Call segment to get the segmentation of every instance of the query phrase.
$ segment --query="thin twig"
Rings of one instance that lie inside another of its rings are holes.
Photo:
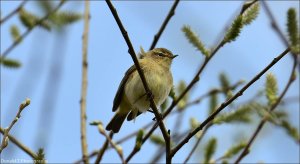
[[[19,12],[22,7],[29,1],[27,0],[23,0],[18,7],[6,16],[0,20],[0,25],[4,25],[2,24],[9,19],[14,15]]]
[[[239,162],[249,153],[249,149],[258,135],[258,134],[262,129],[264,125],[268,120],[267,116],[265,116],[260,122],[255,131],[249,140],[247,144],[240,155],[235,162],[235,164],[241,163]],[[294,74],[296,69],[297,63],[296,59],[295,61],[294,59],[293,65],[289,79],[289,80],[286,85],[283,91],[278,98],[274,104],[270,107],[269,111],[271,112],[275,110],[276,108],[280,103],[282,99],[285,95],[292,83],[294,82],[295,78]]]
[[[87,73],[88,65],[88,56],[87,52],[88,42],[89,22],[90,17],[89,0],[85,0],[85,4],[84,21],[84,29],[82,39],[82,80],[81,93],[80,106],[80,110],[81,134],[81,145],[83,158],[83,162],[86,164],[90,163],[89,162],[88,153],[88,149],[86,133],[86,118],[87,120],[86,113],[86,99],[87,93],[88,71]]]
[[[8,144],[9,137],[8,139],[9,132],[21,116],[21,113],[25,107],[27,107],[30,103],[30,99],[26,98],[26,100],[20,104],[19,109],[14,119],[10,124],[9,127],[4,129],[3,132],[4,130],[3,138],[1,144],[0,150],[0,154],[2,153],[3,149],[5,149]]]
[[[200,135],[197,139],[197,140],[192,149],[186,158],[183,163],[186,164],[193,154],[200,143],[203,137],[206,133],[209,128],[214,124],[210,123],[208,125],[204,127]]]
[[[98,130],[106,139],[110,144],[111,145],[114,150],[115,148],[115,150],[119,156],[123,164],[127,164],[127,163],[124,159],[123,155],[123,151],[121,147],[113,142],[111,137],[107,135],[105,131],[101,122],[97,122],[99,123],[95,123],[94,125],[97,125],[98,129]],[[111,134],[114,132],[109,133]]]
[[[27,28],[27,30],[21,35],[19,39],[15,41],[2,53],[1,57],[3,58],[7,57],[7,56],[11,51],[12,50],[20,43],[19,40],[24,40],[33,29],[44,22],[46,20],[62,6],[65,2],[65,0],[61,0],[59,4],[50,12],[46,15],[36,22],[35,21],[35,25],[31,28]]]
[[[232,102],[240,96],[244,94],[242,93],[248,88],[255,82],[266,72],[286,55],[291,50],[288,48],[278,56],[277,57],[273,59],[274,60],[260,72],[250,81],[241,89],[233,96],[225,102],[222,103],[206,120],[201,123],[199,127],[198,127],[187,135],[176,147],[172,149],[171,155],[175,155],[178,150],[189,141],[189,139],[193,137],[198,131],[202,130],[204,126],[205,126],[214,119],[217,114],[219,113]]]
[[[9,140],[22,150],[27,154],[34,159],[38,158],[37,157],[37,154],[29,148],[28,147],[24,145],[19,141],[15,138],[9,134],[7,136]],[[1,126],[0,128],[0,132],[4,135],[5,131]]]
[[[96,159],[95,164],[99,164],[100,163],[103,156],[109,144],[109,140],[107,138],[106,140],[102,147],[99,151],[100,152],[96,154],[98,154]],[[113,134],[115,134],[111,131],[109,135],[109,138],[112,139],[113,138]]]
[[[169,156],[171,147],[170,142],[170,136],[164,124],[161,120],[162,120],[161,115],[158,110],[153,99],[153,96],[150,90],[143,72],[141,68],[135,53],[134,49],[130,40],[128,34],[123,25],[118,15],[116,10],[110,0],[106,0],[106,2],[112,13],[115,19],[124,38],[127,44],[129,49],[128,51],[131,56],[133,60],[137,70],[141,79],[146,92],[150,102],[150,106],[152,109],[155,115],[156,119],[159,124],[159,126],[163,135],[164,139],[166,143],[166,151],[167,155],[166,159],[167,163],[169,163],[171,159],[168,158]]]
[[[152,43],[149,49],[150,50],[154,49],[160,37],[166,26],[171,18],[175,13],[175,10],[179,2],[179,0],[175,0],[174,3],[171,8],[167,16],[161,26],[157,34],[154,35],[154,38]]]

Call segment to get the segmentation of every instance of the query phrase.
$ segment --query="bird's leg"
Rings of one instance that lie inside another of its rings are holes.
[[[153,113],[154,113],[153,110],[148,109],[147,111]]]

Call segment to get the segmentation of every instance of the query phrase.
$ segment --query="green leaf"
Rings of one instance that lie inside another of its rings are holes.
[[[270,73],[266,75],[266,80],[265,89],[266,97],[268,101],[268,103],[270,106],[274,104],[276,101],[278,97],[277,95],[278,89],[277,85],[277,81],[274,75]]]
[[[2,65],[9,68],[19,68],[21,65],[22,64],[18,61],[14,59],[4,58],[5,57],[0,57],[0,61],[1,65]]]
[[[228,164],[230,163],[226,160],[222,160],[222,164]]]
[[[295,142],[300,142],[300,136],[297,128],[292,126],[288,121],[284,120],[281,122],[281,127],[282,127],[286,130],[287,134],[293,138],[295,140],[297,141]]]
[[[206,146],[205,147],[204,162],[204,163],[208,163],[210,161],[216,150],[217,144],[217,139],[215,138],[211,138],[208,142]]]
[[[197,48],[201,53],[207,57],[211,54],[210,53],[209,50],[206,49],[204,45],[199,38],[196,33],[193,32],[189,26],[186,25],[182,27],[182,31],[183,31],[186,37],[193,46]]]
[[[82,19],[83,18],[82,14],[74,12],[69,11],[67,12],[60,12],[56,13],[50,17],[50,19],[55,25],[59,26],[63,26],[71,24],[76,22]]]
[[[164,146],[165,145],[165,141],[164,141],[163,137],[162,137],[158,135],[151,135],[150,137],[150,141],[157,145],[161,145]]]
[[[138,148],[138,151],[141,147],[144,133],[144,130],[142,129],[140,130],[139,130],[137,134],[135,146],[137,150]]]
[[[255,2],[254,4],[250,4],[252,5],[246,9],[242,15],[243,17],[243,25],[249,25],[252,21],[256,19],[259,13],[260,5],[259,7],[259,2]]]
[[[290,8],[288,11],[287,16],[287,25],[288,33],[291,49],[292,52],[296,54],[299,54],[300,52],[300,40],[298,28],[297,14],[295,9],[294,8]]]
[[[168,106],[168,99],[167,99],[161,104],[160,109],[162,114],[167,108]]]
[[[196,129],[200,124],[200,122],[198,122],[196,118],[192,117],[191,119],[190,117],[190,126],[192,130]],[[195,136],[196,138],[200,138],[200,137],[202,133],[202,131],[198,131],[200,132],[197,132]]]
[[[223,44],[228,43],[234,41],[238,37],[243,26],[243,18],[240,14],[233,22],[231,26],[228,31],[227,31],[223,40]]]
[[[174,85],[170,91],[169,96],[170,97],[174,100],[176,99],[176,94],[174,89]]]
[[[51,29],[50,24],[46,21],[40,22],[40,18],[37,16],[27,11],[23,8],[22,7],[19,11],[19,18],[24,26],[28,28],[29,29],[36,27],[34,26],[39,26],[44,28],[45,29],[49,31]]]
[[[218,105],[218,94],[214,93],[210,96],[209,111],[209,115],[213,113],[217,107]]]
[[[229,113],[221,114],[214,119],[213,122],[217,124],[220,124],[224,122],[227,123],[236,122],[247,123],[251,122],[251,115],[252,109],[250,105],[244,105],[234,111]]]
[[[232,146],[232,147],[227,150],[223,157],[224,158],[230,158],[237,154],[245,147],[246,147],[247,144],[245,142],[241,142],[237,144]]]
[[[38,158],[34,159],[34,163],[37,164],[46,164],[45,156],[44,149],[42,148],[40,148],[37,153],[37,157]]]
[[[12,25],[10,28],[10,32],[12,37],[14,41],[15,42],[19,43],[21,41],[21,37],[20,34],[19,29],[16,25]]]
[[[230,86],[229,78],[228,77],[225,73],[221,73],[219,76],[219,79],[221,83],[222,88],[224,89],[228,89]]]
[[[178,109],[178,110],[182,110],[186,107],[188,99],[189,99],[189,95],[187,92],[184,97],[179,101],[177,105]],[[182,80],[181,80],[178,85],[177,90],[178,93],[182,93],[186,88],[186,83]]]
[[[230,90],[230,82],[228,77],[225,73],[221,73],[219,76],[219,79],[221,83],[221,85],[225,95],[227,96],[227,99],[231,98],[233,95],[232,90]]]

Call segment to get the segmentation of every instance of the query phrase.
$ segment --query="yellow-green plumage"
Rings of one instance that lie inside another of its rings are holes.
[[[129,112],[131,112],[126,120],[131,120],[136,118],[139,114],[148,110],[150,106],[150,104],[144,88],[143,84],[137,71],[134,65],[129,68],[121,82],[121,83],[115,97],[113,107],[113,111],[117,111],[115,115],[106,128],[108,130],[112,130],[115,134],[119,131],[121,126]],[[168,95],[173,85],[173,79],[170,70],[172,59],[176,57],[169,50],[162,48],[158,48],[143,54],[143,58],[139,60],[140,65],[143,71],[148,85],[154,98],[154,101],[157,106],[159,106],[164,102]]]

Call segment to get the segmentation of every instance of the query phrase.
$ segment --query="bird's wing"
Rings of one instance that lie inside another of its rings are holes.
[[[116,94],[113,102],[113,106],[112,111],[115,112],[118,108],[122,100],[123,95],[124,93],[125,85],[130,76],[136,69],[135,65],[132,66],[126,71],[125,75],[122,80],[120,84]]]

